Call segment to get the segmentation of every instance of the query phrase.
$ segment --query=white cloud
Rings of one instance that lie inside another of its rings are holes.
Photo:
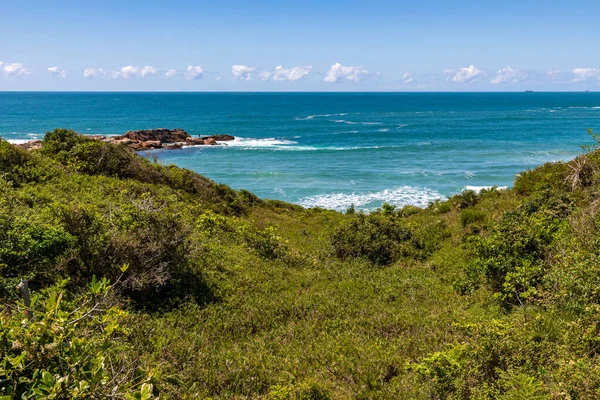
[[[165,74],[165,75],[167,78],[171,78],[177,75],[177,71],[174,69],[169,69]]]
[[[62,78],[66,78],[66,71],[64,70],[59,69],[57,66],[52,66],[54,67],[48,67],[47,70],[50,75],[54,76],[58,76]]]
[[[552,80],[556,80],[562,78],[564,78],[565,72],[566,71],[558,70],[551,70],[545,72],[546,77],[547,77]]]
[[[585,82],[591,80],[595,78],[600,78],[600,69],[592,68],[576,68],[572,70],[573,77],[572,82],[576,83],[581,82]]]
[[[462,83],[475,82],[482,78],[485,74],[484,72],[478,69],[474,65],[470,65],[472,66],[462,68],[452,77],[452,81],[458,83]],[[449,70],[444,70],[445,73]]]
[[[407,72],[402,75],[402,77],[403,83],[408,84],[408,83],[412,83],[414,81],[413,74],[409,72]]]
[[[106,76],[106,72],[101,69],[100,69],[88,67],[84,69],[83,74],[84,78],[89,79],[93,78],[97,76]]]
[[[159,72],[155,67],[149,65],[142,67],[128,65],[123,67],[116,71],[106,71],[100,68],[96,68],[88,67],[84,69],[83,74],[84,78],[89,79],[97,76],[101,76],[106,78],[115,79],[127,79],[134,78],[138,77],[143,78],[154,76]]]
[[[221,79],[221,77],[218,77],[214,80],[216,81],[220,81]]]
[[[263,81],[268,81],[270,78],[272,74],[270,71],[262,71],[259,75],[260,79]]]
[[[156,75],[158,71],[157,70],[155,67],[147,65],[147,66],[142,67],[140,70],[140,75],[142,78],[154,76]]]
[[[369,71],[365,69],[361,66],[344,66],[339,63],[335,63],[328,72],[326,77],[324,78],[324,82],[336,83],[345,80],[356,82],[360,82],[361,81],[370,75]]]
[[[251,75],[255,68],[250,67],[243,65],[233,65],[232,68],[232,75],[233,73],[235,79],[244,80],[249,80],[253,77]]]
[[[187,68],[185,75],[185,78],[191,80],[198,80],[202,78],[204,73],[204,70],[199,66],[195,66],[189,65]]]
[[[123,77],[121,78],[128,79],[134,77],[138,75],[140,71],[139,67],[131,66],[125,66],[121,68],[119,72],[112,74],[114,78]]]
[[[31,72],[25,68],[23,64],[19,63],[11,63],[7,64],[3,64],[3,68],[4,74],[8,76],[10,75],[20,77],[28,75],[32,74],[31,73]]]
[[[284,68],[281,66],[277,66],[273,73],[273,81],[297,81],[303,78],[310,73],[313,67],[309,66],[301,66],[289,68]]]
[[[501,84],[518,83],[527,80],[528,76],[527,72],[521,70],[510,68],[512,67],[508,66],[502,69],[497,72],[497,77],[490,81],[490,83],[495,84]]]

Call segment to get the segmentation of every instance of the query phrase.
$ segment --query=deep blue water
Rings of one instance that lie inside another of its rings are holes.
[[[71,128],[84,134],[121,134],[129,130],[163,127],[184,129],[193,135],[227,133],[240,138],[226,146],[188,148],[176,151],[161,150],[152,152],[162,163],[173,163],[196,171],[216,181],[238,188],[245,188],[264,198],[274,198],[309,206],[318,206],[343,210],[354,204],[358,208],[372,209],[384,203],[425,205],[429,200],[454,194],[469,186],[511,186],[516,173],[547,161],[570,159],[581,151],[579,145],[592,142],[586,132],[587,127],[600,130],[600,93],[6,93],[0,93],[0,135],[11,142],[43,137],[43,133],[56,127]]]

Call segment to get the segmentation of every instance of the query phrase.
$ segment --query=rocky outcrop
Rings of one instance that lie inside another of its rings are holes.
[[[235,139],[235,137],[230,135],[225,134],[221,134],[219,135],[215,135],[202,137],[199,139],[205,140],[212,139],[215,141],[231,141]]]
[[[175,129],[171,130],[163,128],[156,129],[152,129],[136,131],[130,131],[118,138],[121,139],[126,138],[135,141],[145,142],[150,141],[159,141],[162,143],[174,143],[185,142],[190,136],[188,133],[181,129]]]
[[[86,135],[87,138],[126,146],[133,150],[138,151],[157,149],[180,149],[185,146],[214,145],[218,145],[222,141],[230,141],[236,138],[230,135],[217,135],[194,138],[182,129],[175,129],[171,130],[163,128],[153,129],[135,131],[130,131],[121,136]],[[16,146],[29,150],[36,150],[41,148],[44,142],[40,140],[33,140]]]
[[[37,150],[41,149],[43,144],[43,140],[31,140],[29,141],[24,143],[16,144],[15,146],[22,148],[28,151]]]

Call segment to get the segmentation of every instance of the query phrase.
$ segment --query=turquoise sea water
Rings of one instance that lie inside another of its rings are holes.
[[[184,129],[193,135],[230,134],[239,138],[225,146],[186,148],[182,150],[160,150],[147,153],[166,163],[173,163],[198,172],[218,182],[249,190],[262,197],[279,199],[304,205],[346,210],[351,204],[363,209],[373,209],[385,202],[397,205],[413,204],[422,206],[434,199],[451,195],[468,186],[511,186],[516,173],[547,161],[570,159],[581,151],[578,145],[591,142],[586,132],[587,127],[600,130],[600,93],[6,93],[0,93],[0,136],[14,142],[43,137],[43,133],[56,127],[70,128],[85,134],[121,134],[129,130],[163,127]]]

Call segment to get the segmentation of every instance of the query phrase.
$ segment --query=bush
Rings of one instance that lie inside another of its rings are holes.
[[[400,256],[400,243],[407,241],[412,237],[410,230],[400,225],[395,218],[380,214],[374,213],[369,215],[358,214],[353,218],[342,224],[331,237],[331,242],[336,256],[343,260],[358,258],[365,258],[373,265],[387,265],[397,260]]]
[[[520,173],[516,176],[513,188],[515,192],[521,195],[530,195],[537,192],[542,192],[548,190],[560,191],[565,189],[566,185],[565,181],[569,171],[567,165],[562,162],[558,162],[554,163],[547,163],[532,170],[527,170]]]
[[[524,202],[518,209],[505,213],[501,220],[495,225],[488,237],[479,237],[474,240],[474,250],[479,259],[476,263],[481,263],[476,269],[483,271],[492,287],[505,304],[520,304],[536,297],[538,293],[538,287],[546,271],[546,262],[547,256],[555,239],[568,230],[568,224],[565,218],[571,211],[571,203],[569,199],[563,196],[546,192],[533,199]]]
[[[463,209],[475,206],[479,201],[480,197],[476,191],[464,189],[461,193],[454,196],[450,199],[456,204],[457,204],[460,209]]]
[[[487,217],[486,213],[482,211],[471,209],[466,209],[461,211],[460,218],[461,225],[464,227],[475,223],[479,223],[485,221]]]
[[[134,353],[126,339],[128,332],[124,323],[128,315],[110,302],[112,288],[107,280],[97,280],[93,278],[86,291],[80,298],[68,299],[64,289],[66,281],[41,293],[35,293],[32,298],[31,318],[24,321],[23,316],[16,306],[6,307],[0,312],[0,354],[2,358],[0,365],[0,396],[10,398],[139,398],[150,399],[159,394],[155,386],[157,379],[154,370],[146,369],[140,359],[129,359],[126,355]],[[23,303],[18,306],[23,310]]]

